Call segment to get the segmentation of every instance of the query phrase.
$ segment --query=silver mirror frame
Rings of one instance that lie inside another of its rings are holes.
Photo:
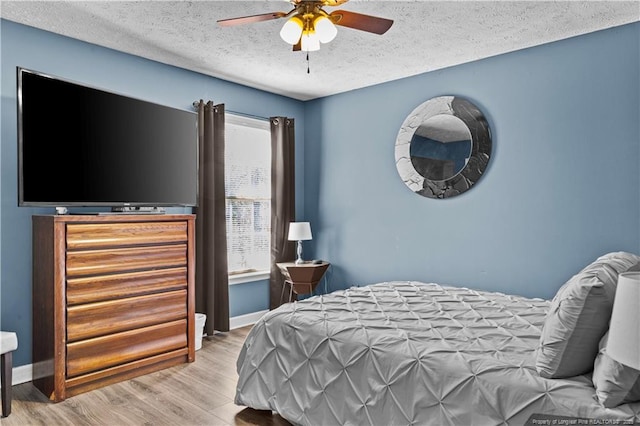
[[[491,155],[492,144],[491,133],[487,120],[477,106],[468,100],[457,96],[440,96],[428,100],[417,107],[412,112],[404,121],[399,131],[395,145],[395,155],[396,165],[399,175],[410,190],[420,195],[430,198],[449,198],[468,191],[483,175],[488,165]],[[410,153],[410,145],[414,134],[420,125],[430,118],[439,114],[452,115],[463,121],[469,130],[472,144],[470,157],[466,165],[460,172],[448,179],[438,181],[428,179],[417,172],[412,163]]]

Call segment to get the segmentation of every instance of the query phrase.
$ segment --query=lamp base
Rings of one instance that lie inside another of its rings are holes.
[[[297,257],[295,261],[295,265],[304,263],[304,261],[302,258],[302,242],[303,241],[299,240],[297,242]]]

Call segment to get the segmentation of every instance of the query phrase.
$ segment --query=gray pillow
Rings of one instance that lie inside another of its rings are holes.
[[[592,370],[599,346],[599,342],[608,329],[617,283],[618,274],[640,267],[640,256],[624,252],[613,252],[600,257],[566,282],[558,291],[553,299],[544,324],[537,353],[536,368],[541,376],[547,378],[565,378],[587,373]]]
[[[613,408],[625,403],[640,401],[640,371],[620,363],[608,356],[606,352],[606,345],[608,336],[608,332],[602,339],[600,343],[599,351],[594,364],[594,370],[592,378],[598,400],[605,408]]]

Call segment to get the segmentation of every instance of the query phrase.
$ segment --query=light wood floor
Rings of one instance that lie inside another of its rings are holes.
[[[72,397],[60,403],[51,403],[30,383],[13,386],[13,399],[11,416],[0,420],[3,426],[22,425],[107,425],[111,426],[138,425],[160,426],[165,425],[177,426],[202,425],[290,425],[287,421],[276,414],[235,405],[233,401],[237,379],[235,362],[250,326],[203,339],[202,348],[196,352],[196,362],[184,364]]]

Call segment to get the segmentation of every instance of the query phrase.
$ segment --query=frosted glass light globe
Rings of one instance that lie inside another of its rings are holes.
[[[287,21],[283,26],[280,32],[280,36],[285,42],[289,44],[294,45],[299,41],[303,31],[303,24],[302,20],[298,16],[294,16]]]
[[[312,31],[305,31],[302,36],[301,43],[301,50],[308,52],[312,51],[316,51],[320,49],[320,41],[318,36],[316,32]]]
[[[317,34],[320,42],[327,43],[333,40],[336,36],[338,31],[336,27],[331,20],[324,16],[320,16],[315,19],[314,23],[314,27]]]

